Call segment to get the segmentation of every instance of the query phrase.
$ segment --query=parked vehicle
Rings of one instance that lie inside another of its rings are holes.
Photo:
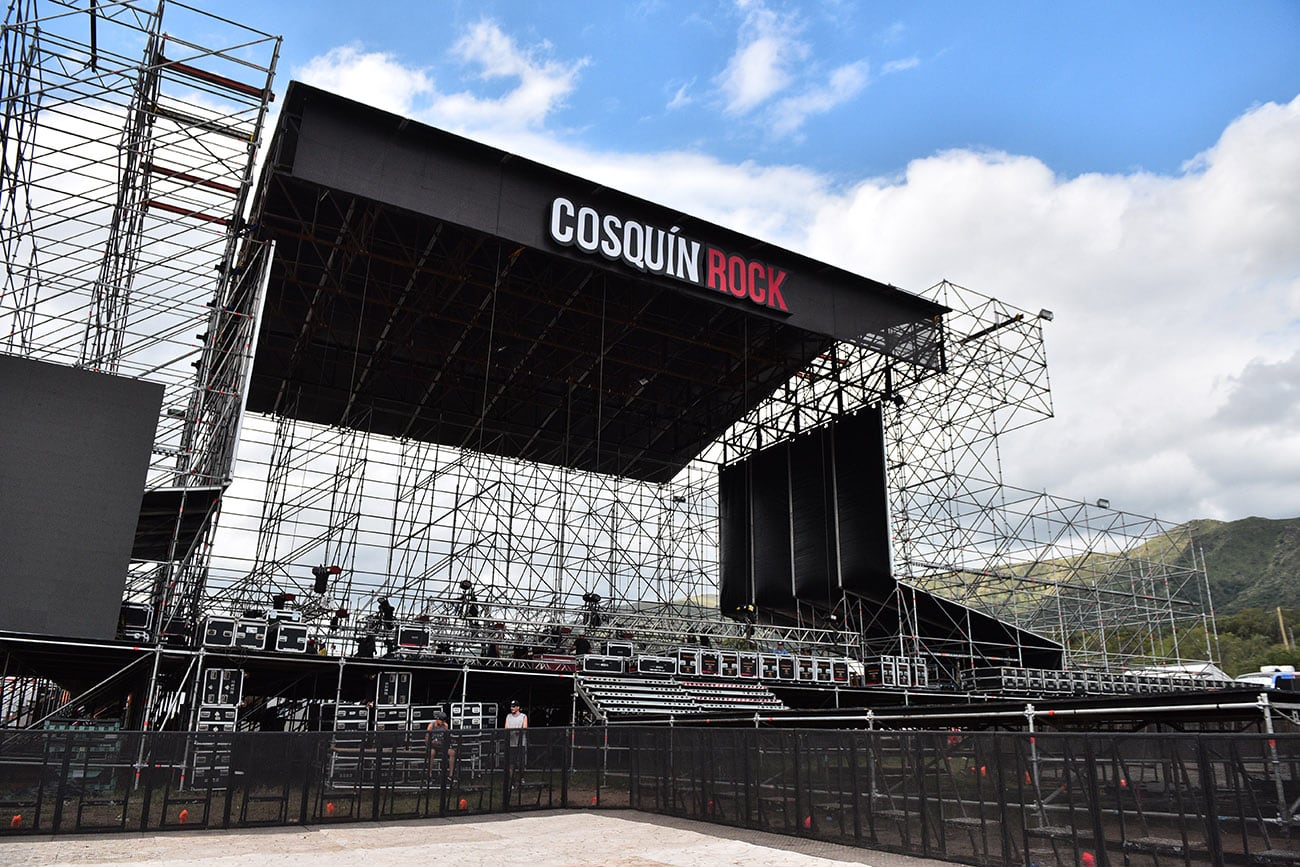
[[[1261,667],[1259,671],[1241,675],[1235,678],[1235,682],[1242,685],[1255,684],[1278,690],[1300,692],[1300,681],[1297,677],[1295,666],[1291,665],[1266,665]]]

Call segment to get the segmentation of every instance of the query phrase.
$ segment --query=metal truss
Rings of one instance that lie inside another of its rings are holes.
[[[280,39],[180,3],[25,1],[9,4],[3,32],[2,117],[0,121],[0,244],[7,264],[0,287],[0,352],[161,383],[165,392],[147,478],[147,490],[221,487],[228,481],[239,431],[266,261],[262,250],[247,246],[244,261],[237,260],[255,160],[269,104]],[[195,605],[207,542],[202,531],[192,545],[168,546],[170,561],[133,564],[127,595],[157,601],[159,620]]]
[[[949,656],[966,664],[992,663],[973,648],[941,647],[908,619],[910,588],[926,590],[1061,643],[1066,667],[1094,666],[1120,668],[1213,661],[1217,655],[1204,569],[1185,527],[1109,509],[1104,501],[1093,505],[1003,484],[999,437],[1052,415],[1042,327],[1050,312],[1031,314],[945,281],[926,293],[953,309],[945,319],[946,370],[916,383],[897,399],[885,402],[895,566],[900,581],[900,633],[903,650]],[[996,664],[1023,664],[1022,648],[1008,645]]]
[[[614,612],[693,610],[716,596],[716,565],[711,516],[717,510],[710,466],[691,466],[670,484],[657,484],[539,464],[411,440],[394,440],[357,430],[251,416],[238,476],[227,497],[224,549],[252,555],[219,557],[210,580],[213,605],[230,611],[266,605],[277,592],[296,596],[303,618],[325,622],[341,612],[367,614],[385,597],[402,618],[420,622],[463,609],[467,581],[481,611],[512,607],[527,621],[556,621],[589,605],[582,597],[599,596],[604,621]],[[316,593],[313,567],[338,567],[323,593]]]

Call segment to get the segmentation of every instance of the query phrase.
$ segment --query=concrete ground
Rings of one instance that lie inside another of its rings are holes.
[[[386,867],[390,865],[466,865],[540,867],[715,867],[719,865],[788,865],[804,867],[850,863],[887,867],[937,867],[947,862],[884,853],[840,845],[635,812],[589,812],[557,811],[510,816],[462,817],[404,822],[339,824],[323,826],[138,834],[68,835],[0,840],[0,863],[7,865],[167,865],[201,867],[274,864],[292,867]]]

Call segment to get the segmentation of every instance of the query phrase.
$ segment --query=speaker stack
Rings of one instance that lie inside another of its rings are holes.
[[[411,672],[381,672],[377,679],[374,718],[376,731],[406,731],[410,726]]]
[[[458,703],[454,702],[451,704],[450,727],[453,731],[479,731],[496,728],[498,708],[497,703],[473,702]],[[477,773],[484,769],[485,743],[483,737],[467,736],[461,735],[458,740],[457,768]]]
[[[212,668],[203,672],[200,700],[189,778],[193,788],[224,789],[229,785],[231,770],[231,755],[233,735],[237,727],[239,705],[242,699],[243,672],[238,669]]]

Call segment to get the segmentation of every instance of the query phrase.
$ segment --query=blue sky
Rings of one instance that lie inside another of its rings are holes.
[[[327,3],[309,4],[247,4],[239,19],[286,37],[280,80],[331,48],[350,44],[429,72],[441,90],[499,94],[513,86],[510,78],[481,79],[477,68],[457,61],[453,46],[476,22],[491,21],[537,59],[577,68],[577,86],[547,118],[547,127],[598,148],[701,149],[729,161],[791,162],[847,177],[896,173],[911,159],[951,148],[983,148],[1035,155],[1062,175],[1142,169],[1168,173],[1211,144],[1228,122],[1259,101],[1288,101],[1300,91],[1300,4],[1292,2],[908,3],[903,2],[768,4],[652,2],[534,2]],[[728,67],[739,48],[768,32],[774,40],[772,96],[742,111],[726,88]],[[859,73],[859,83],[824,111],[813,111],[793,130],[774,128],[775,102],[826,92],[836,70]]]
[[[921,3],[633,2],[257,3],[225,3],[223,14],[285,37],[277,88],[296,77],[761,237],[915,292],[946,279],[1033,311],[1045,306],[1057,314],[1046,335],[1057,418],[1007,439],[1003,466],[1010,483],[1171,519],[1300,516],[1300,2]]]

